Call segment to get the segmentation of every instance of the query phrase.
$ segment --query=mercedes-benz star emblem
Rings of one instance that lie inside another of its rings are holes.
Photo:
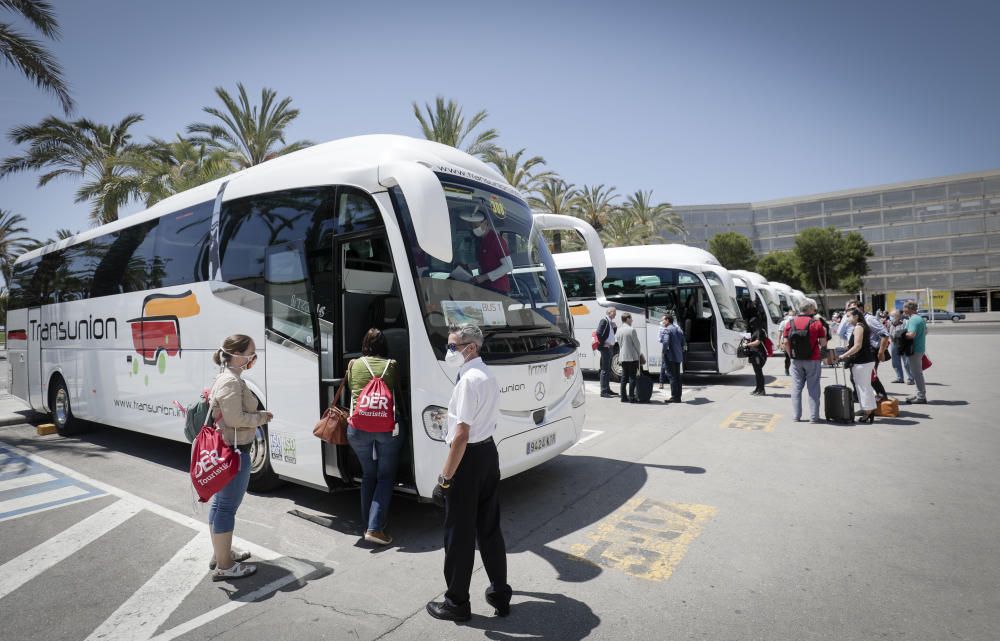
[[[538,382],[535,387],[535,396],[536,400],[540,401],[544,398],[545,394],[545,387],[542,382]]]

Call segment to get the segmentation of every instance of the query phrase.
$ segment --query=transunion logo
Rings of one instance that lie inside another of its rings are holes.
[[[161,375],[165,372],[168,357],[180,357],[182,351],[181,328],[180,319],[196,316],[201,312],[197,298],[191,290],[178,294],[151,294],[144,299],[141,311],[141,316],[127,321],[130,325],[135,352],[146,365],[154,365]],[[134,355],[128,355],[127,360],[130,367],[129,375],[139,375],[139,359]],[[148,373],[144,379],[145,385],[149,383]]]

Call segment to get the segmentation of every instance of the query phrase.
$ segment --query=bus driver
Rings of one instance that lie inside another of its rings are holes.
[[[460,219],[473,224],[472,231],[477,239],[477,248],[476,253],[480,275],[471,280],[476,284],[503,294],[510,294],[511,286],[509,275],[514,270],[507,243],[492,226],[487,216],[479,206],[473,211],[460,214]]]

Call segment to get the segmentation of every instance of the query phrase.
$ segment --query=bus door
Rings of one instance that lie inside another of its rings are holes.
[[[321,414],[320,387],[320,339],[311,281],[308,275],[306,256],[302,243],[295,242],[268,248],[265,255],[265,313],[267,410],[275,415],[268,427],[268,445],[274,472],[323,489],[327,488],[323,467],[321,442],[312,435],[312,429]]]
[[[388,239],[383,228],[376,228],[363,233],[337,238],[336,249],[341,273],[339,346],[342,354],[342,367],[346,367],[350,360],[361,357],[362,342],[369,329],[378,328],[386,340],[389,357],[398,361],[399,388],[393,402],[403,430],[402,437],[407,439],[408,444],[402,448],[396,482],[414,485],[411,434],[408,408],[409,370],[409,334],[402,302],[397,274]],[[343,446],[338,448],[338,465],[345,480],[360,479],[361,469],[351,447]]]
[[[676,320],[685,333],[688,349],[685,355],[684,368],[685,372],[718,372],[716,349],[715,316],[707,288],[699,283],[689,283],[676,286],[677,297]]]
[[[669,312],[674,312],[678,306],[677,287],[647,289],[645,293],[645,313],[646,317],[645,338],[646,355],[649,369],[655,377],[659,370],[662,360],[662,346],[659,341],[659,332],[664,315]]]
[[[21,398],[26,398],[31,406],[37,409],[48,406],[48,399],[43,398],[44,385],[42,379],[41,356],[41,342],[38,330],[41,322],[41,307],[34,307],[27,310],[28,327],[25,354],[25,366],[24,379],[27,384],[27,395]],[[17,376],[15,371],[15,381]]]

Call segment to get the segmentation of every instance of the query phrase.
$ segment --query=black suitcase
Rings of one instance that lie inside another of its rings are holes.
[[[635,386],[637,401],[641,403],[648,403],[652,397],[653,389],[653,379],[644,371],[638,374]]]
[[[854,423],[854,393],[850,387],[840,384],[837,374],[843,368],[834,366],[835,384],[827,386],[824,390],[824,405],[826,420],[842,423]]]

